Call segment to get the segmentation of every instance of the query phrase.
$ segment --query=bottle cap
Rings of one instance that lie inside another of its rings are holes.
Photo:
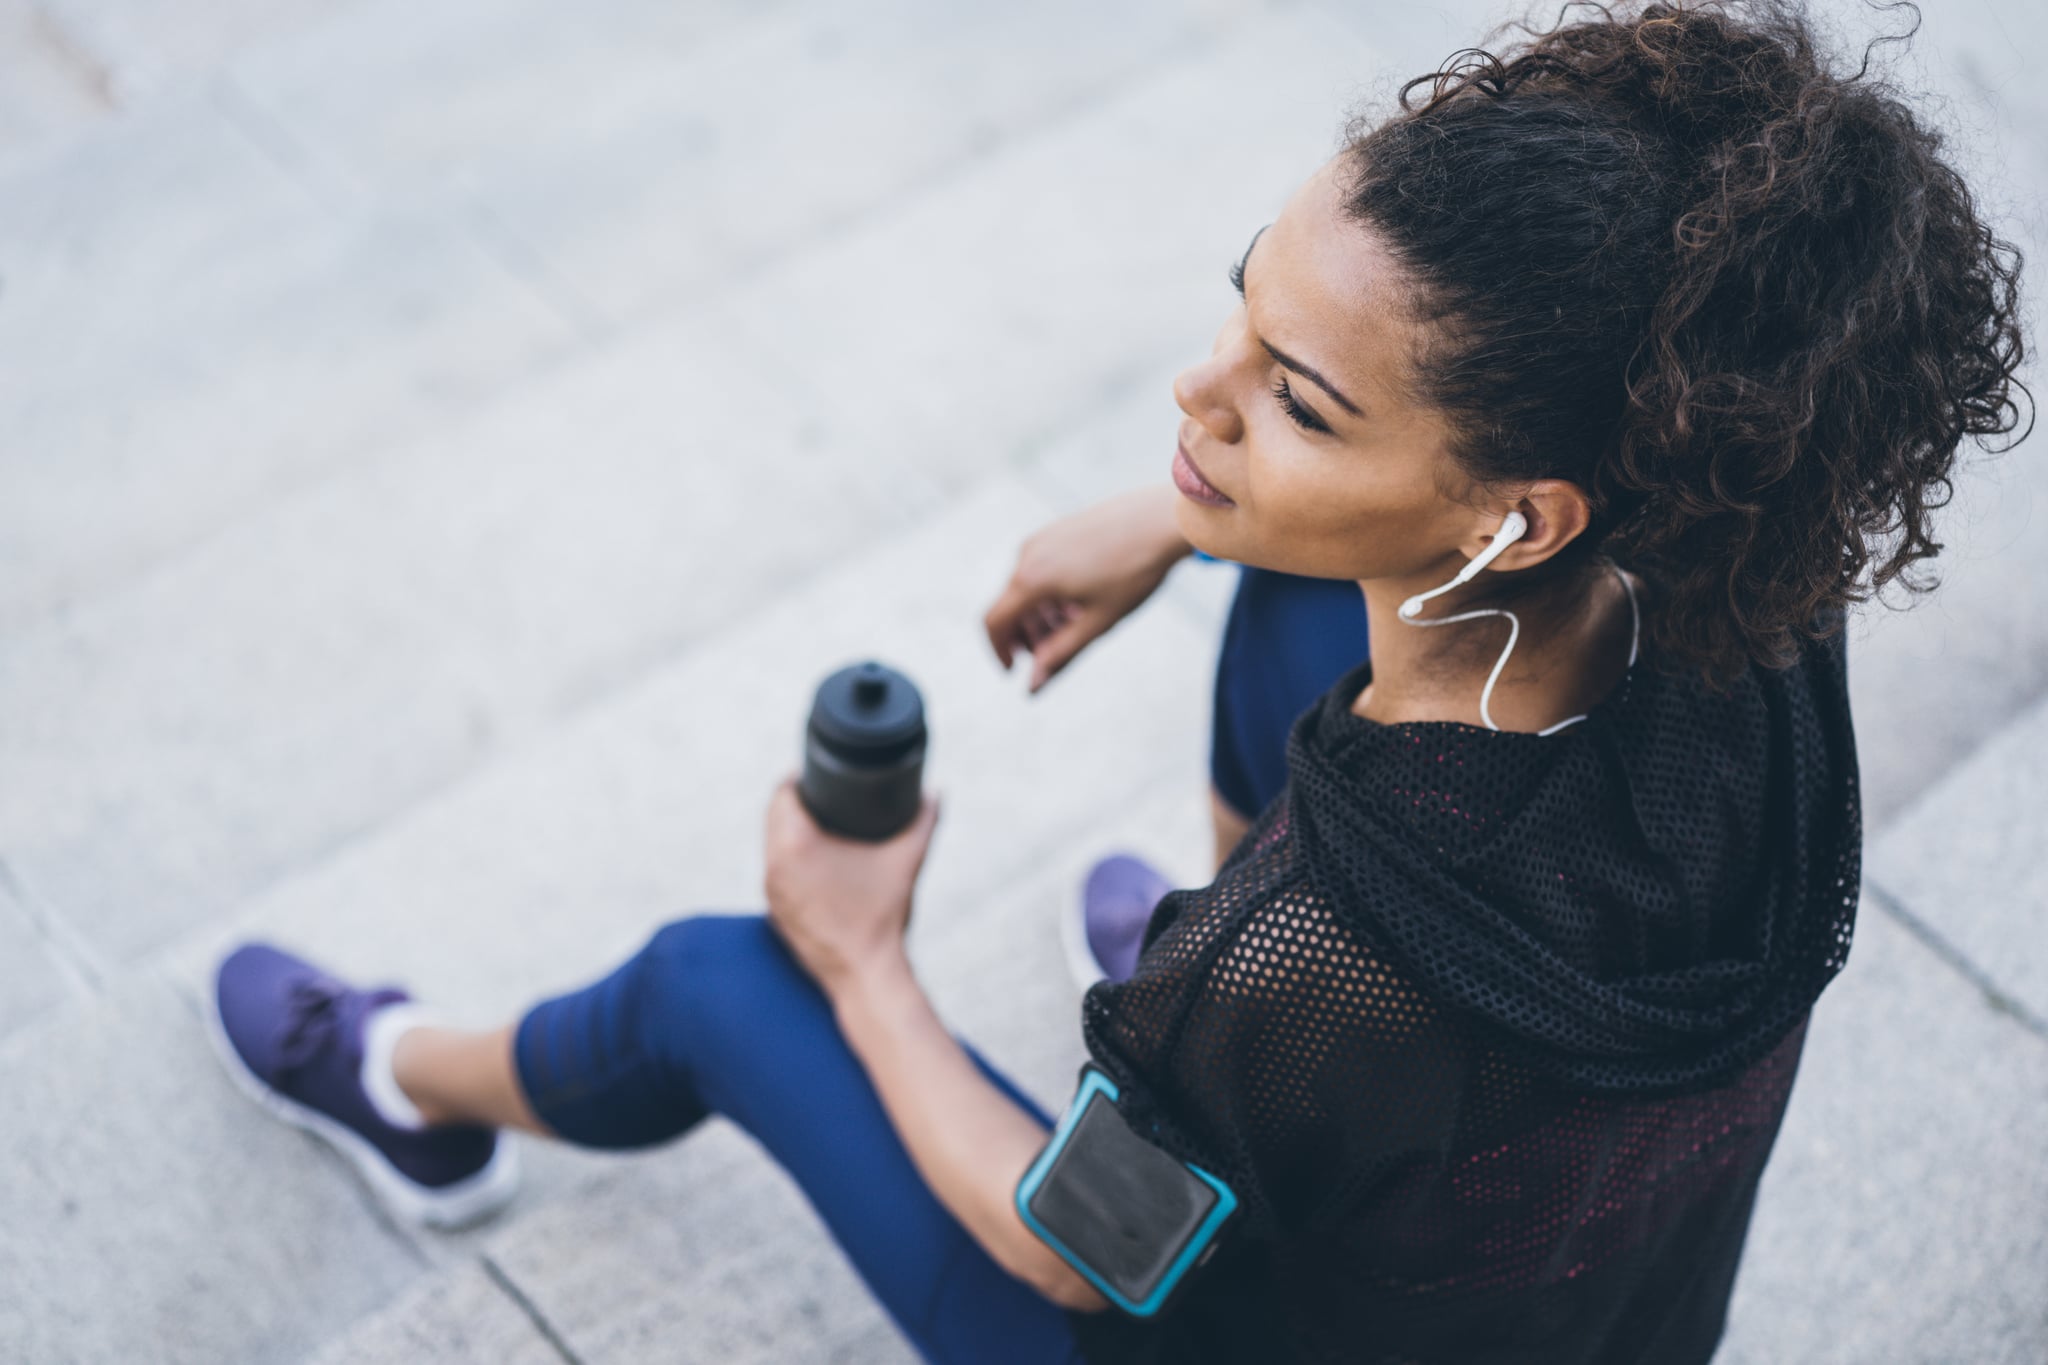
[[[809,720],[810,734],[845,762],[876,767],[902,759],[927,739],[922,698],[914,684],[904,675],[872,660],[835,671],[819,685]]]

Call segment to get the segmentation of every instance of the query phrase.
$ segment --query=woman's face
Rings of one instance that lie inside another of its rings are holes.
[[[1341,213],[1338,162],[1331,162],[1294,194],[1277,220],[1256,238],[1242,266],[1243,302],[1226,321],[1209,356],[1177,377],[1174,396],[1186,415],[1179,432],[1181,452],[1227,504],[1190,498],[1191,480],[1177,453],[1178,525],[1195,547],[1219,557],[1301,575],[1346,579],[1407,579],[1440,566],[1480,526],[1498,523],[1459,501],[1470,487],[1449,460],[1447,429],[1438,415],[1408,397],[1407,371],[1419,340],[1402,302],[1397,267],[1367,228]]]

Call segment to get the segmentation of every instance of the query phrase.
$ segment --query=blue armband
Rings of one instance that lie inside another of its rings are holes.
[[[1194,549],[1192,552],[1195,559],[1211,563],[1222,563],[1227,561],[1220,560],[1216,557],[1198,549]]]
[[[1017,1186],[1016,1205],[1025,1225],[1117,1307],[1139,1318],[1157,1315],[1190,1270],[1213,1255],[1216,1238],[1239,1204],[1228,1185],[1197,1166],[1177,1160],[1133,1131],[1115,1104],[1119,1089],[1106,1075],[1091,1067],[1084,1070],[1082,1084],[1046,1146]]]

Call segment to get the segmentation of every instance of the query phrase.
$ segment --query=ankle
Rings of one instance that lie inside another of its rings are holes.
[[[418,1043],[433,1027],[433,1017],[410,1002],[398,1002],[375,1011],[364,1023],[361,1085],[374,1110],[387,1124],[400,1129],[423,1129],[443,1120],[434,1104],[421,1102],[421,1087],[406,1080],[419,1074],[417,1066],[407,1064],[416,1057]]]
[[[392,1080],[426,1127],[481,1123],[495,1127],[491,1120],[482,1119],[472,1103],[465,1103],[465,1077],[475,1064],[475,1052],[481,1036],[431,1019],[410,1024],[393,1041],[391,1058]]]

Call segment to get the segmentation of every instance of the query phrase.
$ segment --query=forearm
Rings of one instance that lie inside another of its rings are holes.
[[[899,955],[834,989],[833,1001],[843,1035],[864,1066],[912,1160],[934,1194],[999,1265],[1058,1304],[1087,1310],[1107,1308],[1106,1301],[1024,1225],[1014,1206],[1014,1189],[1049,1137],[1040,1121],[987,1079],[939,1018],[905,960]]]

